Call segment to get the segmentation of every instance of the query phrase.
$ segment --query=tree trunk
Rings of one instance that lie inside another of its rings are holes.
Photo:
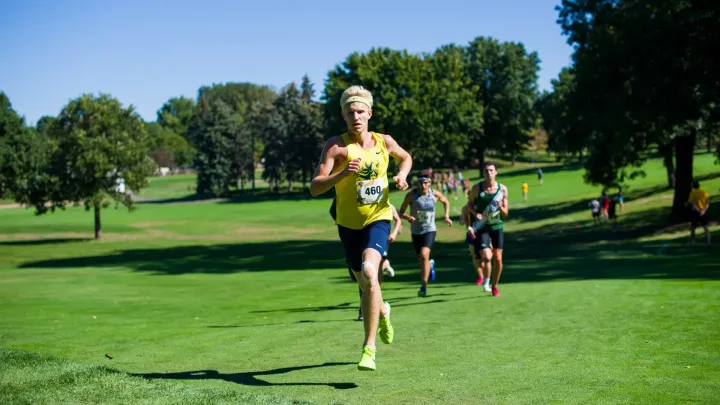
[[[514,151],[511,155],[511,159],[512,159],[511,165],[514,167],[516,163],[516,154]]]
[[[252,131],[251,140],[251,166],[249,174],[251,178],[252,186],[252,191],[254,194],[255,190],[255,166],[256,168],[255,159],[255,135],[254,131]]]
[[[479,151],[478,154],[478,162],[479,168],[478,166],[480,178],[484,178],[484,173],[483,173],[485,161],[485,155],[484,157],[485,151],[483,147],[483,150]]]
[[[671,219],[676,222],[680,222],[686,220],[686,203],[691,190],[691,185],[693,178],[693,168],[694,148],[697,134],[696,129],[692,128],[689,135],[680,136],[676,138],[675,143],[676,162],[675,185],[675,189]]]
[[[673,189],[675,186],[675,170],[673,161],[674,145],[674,141],[671,141],[666,144],[659,145],[659,150],[663,157],[663,162],[666,169],[667,178],[668,184],[668,188]]]
[[[712,153],[712,142],[713,136],[714,134],[710,131],[709,130],[707,134],[706,143],[707,153]]]
[[[95,227],[94,234],[95,239],[100,239],[101,237],[101,214],[100,216],[101,208],[99,203],[94,205],[94,219]]]
[[[581,148],[578,152],[578,156],[579,162],[583,163],[583,149]]]
[[[483,172],[484,168],[485,160],[485,155],[486,149],[484,129],[482,131],[481,137],[478,143],[478,148],[477,152],[479,174],[480,178],[483,178],[484,174]]]

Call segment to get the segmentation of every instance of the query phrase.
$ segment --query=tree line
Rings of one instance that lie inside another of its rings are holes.
[[[31,206],[40,214],[71,204],[82,204],[95,211],[97,237],[100,231],[100,209],[113,203],[133,208],[133,200],[117,188],[119,181],[135,192],[144,187],[156,167],[191,167],[197,170],[196,193],[200,196],[224,196],[236,189],[255,189],[256,169],[262,161],[262,177],[270,186],[270,191],[307,185],[326,139],[345,131],[338,100],[344,88],[358,83],[373,92],[374,99],[372,129],[392,135],[411,152],[418,167],[481,167],[489,150],[515,158],[536,145],[539,131],[547,134],[549,149],[565,160],[579,159],[585,167],[585,181],[610,188],[640,174],[639,166],[655,152],[664,157],[670,186],[675,188],[674,215],[679,217],[690,186],[693,154],[697,144],[717,145],[720,87],[716,49],[720,49],[720,18],[716,7],[678,0],[565,0],[557,7],[559,23],[573,48],[572,62],[552,82],[552,91],[540,93],[537,85],[540,57],[520,44],[479,36],[465,45],[446,44],[429,53],[416,54],[385,48],[353,53],[329,71],[318,102],[313,85],[307,76],[278,90],[252,83],[223,83],[200,87],[196,98],[172,97],[158,109],[155,122],[144,122],[131,106],[125,107],[109,94],[87,94],[70,101],[56,117],[42,117],[33,128],[26,125],[4,93],[0,93],[0,196]]]
[[[720,158],[720,58],[720,8],[712,2],[677,0],[564,0],[558,8],[558,22],[573,48],[572,65],[564,69],[552,83],[553,91],[542,94],[537,103],[552,149],[567,157],[580,156],[585,165],[585,180],[589,183],[606,186],[622,184],[626,179],[645,174],[638,168],[652,155],[662,156],[666,168],[669,188],[675,188],[671,219],[682,220],[693,177],[693,161],[696,147],[703,147]]]

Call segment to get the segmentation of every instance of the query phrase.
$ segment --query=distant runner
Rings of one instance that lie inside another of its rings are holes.
[[[504,238],[502,217],[508,215],[508,194],[507,187],[496,181],[497,170],[494,163],[486,163],[484,167],[484,181],[474,186],[469,194],[468,209],[476,220],[468,229],[474,242],[476,260],[481,260],[487,272],[491,270],[492,292],[493,296],[500,296],[498,285],[503,266],[503,246]],[[494,265],[490,262],[494,259]],[[487,286],[488,280],[484,280]]]
[[[441,192],[432,189],[429,174],[423,173],[418,178],[420,183],[418,188],[407,193],[400,209],[400,216],[408,220],[411,224],[411,228],[413,245],[419,261],[421,273],[421,286],[417,296],[427,297],[427,285],[429,279],[435,280],[435,262],[429,258],[436,237],[435,210],[436,200],[444,204],[445,223],[449,226],[453,225],[449,213],[449,201]],[[404,214],[409,205],[411,209],[410,215]]]

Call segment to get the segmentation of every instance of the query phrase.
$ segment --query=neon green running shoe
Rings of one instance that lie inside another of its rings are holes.
[[[390,322],[390,305],[388,302],[384,302],[387,309],[387,313],[385,317],[380,317],[379,320],[379,327],[378,327],[381,340],[386,344],[391,344],[393,340],[394,334],[394,330]]]
[[[376,364],[375,360],[376,350],[366,346],[363,348],[363,352],[360,361],[357,366],[358,370],[363,371],[376,371]]]

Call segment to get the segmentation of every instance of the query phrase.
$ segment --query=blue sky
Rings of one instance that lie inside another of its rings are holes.
[[[491,36],[503,41],[523,42],[530,51],[537,51],[541,60],[539,87],[547,90],[562,67],[570,64],[571,49],[557,24],[555,6],[561,0],[389,1],[288,1],[266,0],[254,1],[118,0],[66,1],[11,0],[3,3],[0,19],[0,90],[7,94],[14,108],[32,125],[43,115],[56,115],[67,102],[83,93],[109,92],[125,105],[132,104],[145,120],[154,120],[157,111],[168,98],[182,95],[195,98],[199,86],[225,82],[254,82],[279,88],[308,74],[320,95],[327,72],[354,51],[365,52],[374,47],[405,49],[413,53],[430,52],[439,46],[450,43],[464,45],[477,36]]]

